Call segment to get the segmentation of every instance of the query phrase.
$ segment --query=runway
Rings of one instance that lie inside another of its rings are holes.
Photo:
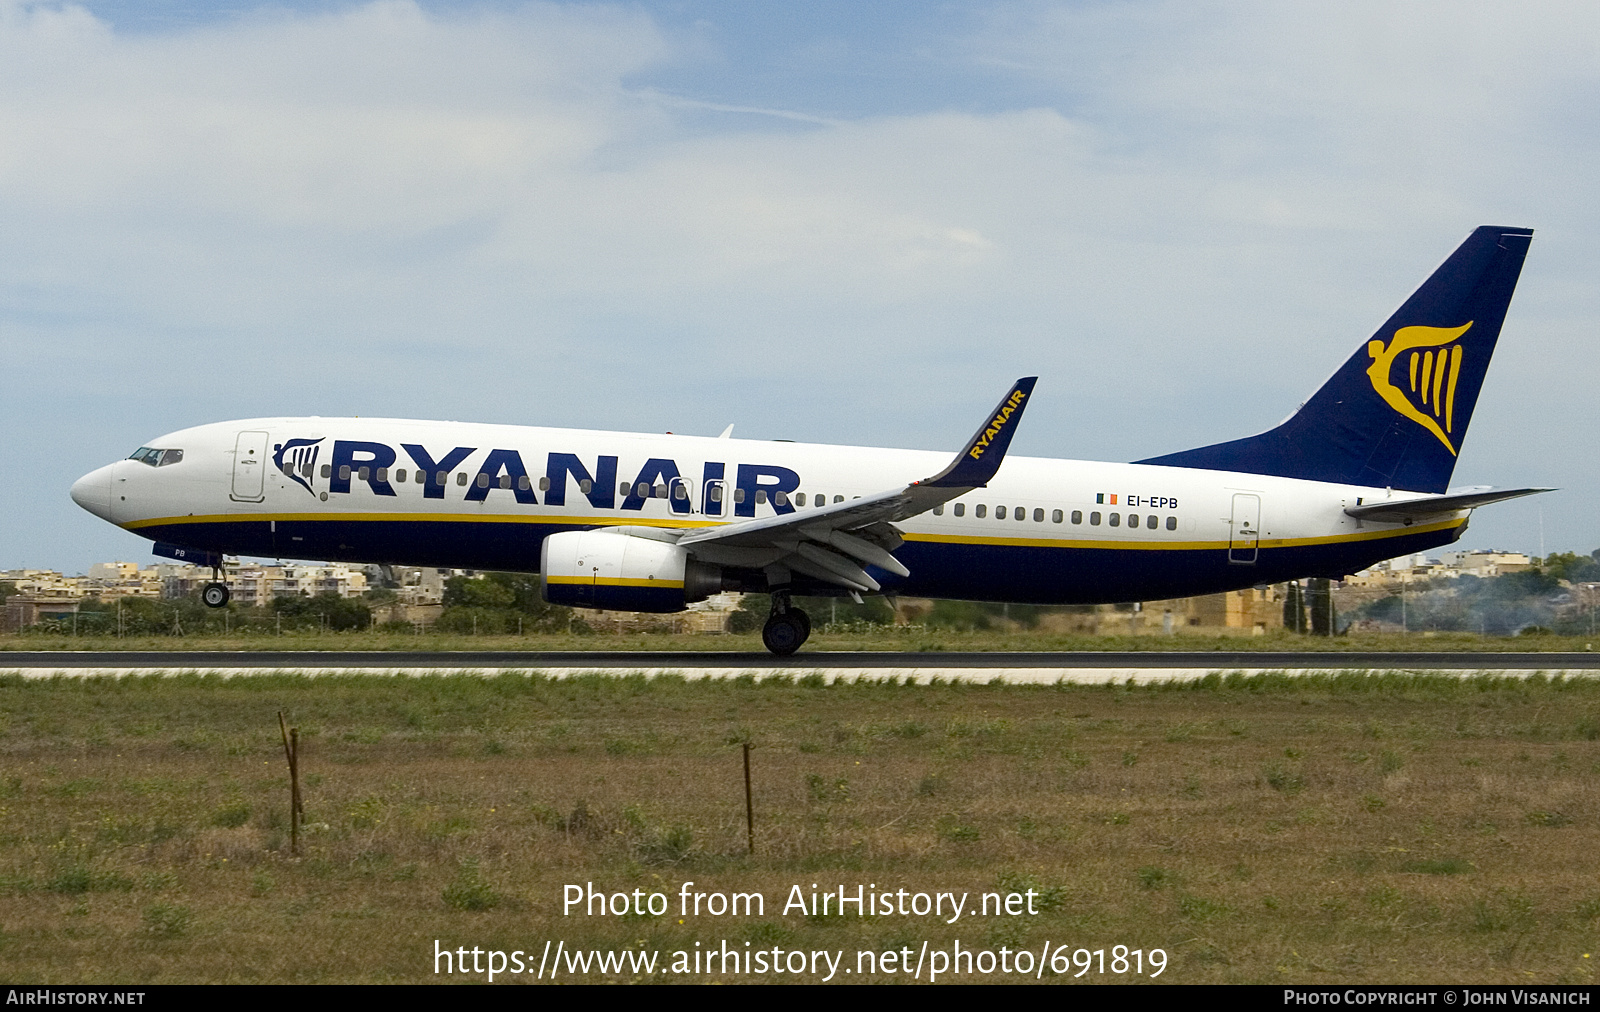
[[[195,673],[237,678],[282,672],[323,675],[376,674],[410,677],[464,673],[488,676],[509,672],[536,673],[561,678],[588,675],[674,675],[688,678],[787,677],[822,676],[826,682],[892,678],[923,683],[936,679],[977,683],[1079,683],[1189,681],[1214,673],[1372,671],[1426,673],[1464,677],[1479,675],[1594,677],[1600,669],[1600,653],[1464,652],[1039,652],[1035,653],[853,652],[812,652],[783,657],[751,652],[312,652],[308,651],[42,652],[0,652],[0,672],[35,678]]]

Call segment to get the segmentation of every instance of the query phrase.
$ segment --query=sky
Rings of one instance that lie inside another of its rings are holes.
[[[149,543],[82,512],[67,497],[73,479],[169,431],[199,423],[271,415],[376,415],[711,434],[953,450],[1017,375],[1042,377],[1013,453],[1126,461],[1262,431],[1292,412],[1478,224],[1532,226],[1537,233],[1453,481],[1458,484],[1560,486],[1560,492],[1478,510],[1461,545],[1542,553],[1600,547],[1596,446],[1600,371],[1600,6],[1576,3],[1114,3],[524,3],[106,0],[75,4],[0,0],[0,469],[0,566],[84,570],[95,561],[149,559]]]

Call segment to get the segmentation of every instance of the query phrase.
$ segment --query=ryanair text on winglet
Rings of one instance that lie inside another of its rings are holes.
[[[967,454],[974,459],[979,459],[995,437],[999,434],[1027,395],[1021,390],[1016,389],[984,431],[974,442]]]

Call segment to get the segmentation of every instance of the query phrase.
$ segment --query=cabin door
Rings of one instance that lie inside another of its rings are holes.
[[[230,497],[236,501],[259,502],[263,501],[264,478],[266,470],[268,433],[264,431],[243,431],[237,435]]]
[[[1260,499],[1258,495],[1241,493],[1233,496],[1232,515],[1230,525],[1229,564],[1252,565],[1257,561],[1259,543]]]

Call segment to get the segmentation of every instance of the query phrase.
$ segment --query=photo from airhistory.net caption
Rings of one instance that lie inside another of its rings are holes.
[[[639,978],[666,975],[735,979],[751,976],[802,977],[826,983],[841,975],[901,977],[933,983],[953,977],[1013,977],[1038,979],[1092,974],[1160,976],[1167,966],[1167,954],[1161,948],[1146,950],[1121,944],[1089,948],[1044,940],[1037,949],[964,945],[958,938],[932,947],[928,940],[895,948],[819,949],[719,937],[710,943],[697,940],[671,951],[646,947],[611,949],[568,948],[565,939],[546,940],[539,952],[434,944],[433,973],[480,975],[491,983],[497,975],[531,975],[538,980],[598,974]],[[680,926],[692,919],[763,918],[772,910],[780,918],[936,918],[948,925],[969,918],[1038,917],[1041,892],[1034,888],[1004,893],[931,892],[858,883],[833,887],[791,885],[779,908],[762,893],[707,890],[685,880],[673,896],[661,891],[604,892],[590,883],[563,886],[562,917],[675,917]]]

